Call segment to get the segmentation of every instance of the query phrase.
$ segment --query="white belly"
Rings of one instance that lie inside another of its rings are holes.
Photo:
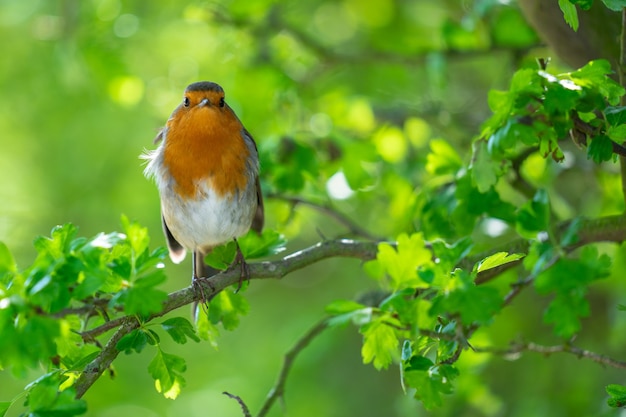
[[[172,234],[180,244],[190,250],[200,249],[205,252],[211,248],[227,242],[246,233],[250,228],[255,211],[257,202],[254,187],[249,186],[243,194],[226,197],[219,197],[207,187],[199,199],[194,199],[183,200],[170,191],[164,191],[171,194],[166,198],[162,198],[162,214]]]

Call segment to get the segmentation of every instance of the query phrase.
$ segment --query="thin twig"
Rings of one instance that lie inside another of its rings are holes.
[[[481,347],[473,346],[473,350],[478,353],[489,353],[503,356],[518,355],[526,351],[540,353],[546,355],[550,355],[556,353],[568,353],[578,357],[588,359],[599,364],[618,369],[626,369],[626,361],[622,361],[584,349],[573,346],[569,344],[548,346],[527,342],[529,343],[515,343],[508,348],[486,347]]]
[[[276,382],[268,394],[266,399],[256,417],[265,417],[277,399],[283,399],[286,381],[295,359],[300,352],[309,345],[311,341],[325,330],[328,325],[328,319],[324,319],[311,328],[304,336],[299,339],[296,343],[285,355],[283,360],[283,364]]]
[[[244,417],[252,417],[251,413],[250,413],[249,409],[245,403],[239,396],[231,394],[225,391],[221,394],[228,396],[228,397],[237,401],[241,407],[244,415]]]
[[[381,238],[374,235],[359,225],[346,215],[338,211],[329,205],[318,203],[298,197],[286,196],[278,194],[270,194],[266,197],[288,202],[294,207],[298,205],[304,205],[312,208],[330,217],[347,228],[352,235],[373,240],[381,240]]]

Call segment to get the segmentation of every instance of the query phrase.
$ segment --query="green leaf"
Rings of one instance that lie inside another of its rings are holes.
[[[419,267],[432,263],[432,255],[425,242],[421,233],[411,234],[413,235],[402,234],[398,237],[395,249],[390,243],[382,243],[378,245],[377,261],[389,276],[391,280],[391,286],[395,291],[409,287],[414,287],[425,286],[424,282],[418,278],[417,272]]]
[[[151,287],[135,287],[133,286],[120,293],[112,302],[117,303],[122,303],[124,307],[124,311],[128,314],[137,314],[144,316],[161,311],[163,307],[163,303],[167,298],[167,293],[163,291],[155,289]]]
[[[470,167],[472,175],[472,179],[478,189],[479,192],[483,193],[487,191],[496,184],[497,178],[497,169],[493,160],[490,155],[485,141],[479,141],[477,149],[475,146],[473,160]]]
[[[559,0],[558,3],[561,10],[563,12],[564,18],[568,25],[575,31],[577,31],[579,26],[579,22],[576,7],[573,3],[568,0]]]
[[[603,59],[599,59],[590,62],[583,67],[566,75],[570,77],[579,85],[596,91],[600,94],[612,105],[617,105],[621,96],[624,95],[625,90],[622,86],[608,76],[613,73],[610,62]]]
[[[360,303],[350,300],[335,300],[326,306],[325,312],[331,315],[336,315],[343,314],[359,310],[365,308],[366,306]]]
[[[135,222],[131,222],[126,216],[122,216],[121,222],[127,239],[130,244],[133,251],[137,256],[143,253],[148,248],[150,240],[149,241],[148,229],[139,225],[139,224]]]
[[[610,397],[607,401],[608,405],[613,408],[621,408],[626,406],[626,386],[615,384],[610,384],[605,388]]]
[[[539,293],[544,294],[555,291],[565,293],[586,286],[595,280],[609,276],[610,271],[611,261],[608,255],[605,254],[599,255],[597,247],[591,246],[586,246],[581,250],[579,259],[571,259],[567,258],[561,259],[550,268],[538,275],[535,281],[535,287]]]
[[[607,122],[612,126],[622,125],[626,123],[626,106],[608,106],[603,112],[606,117]],[[584,118],[583,121],[588,122]]]
[[[4,242],[0,242],[0,276],[5,273],[16,272],[17,268],[15,261],[10,251]]]
[[[240,248],[246,260],[265,257],[279,253],[285,250],[287,240],[283,235],[273,230],[265,229],[260,236],[256,231],[251,231],[238,239]]]
[[[378,319],[361,327],[360,331],[364,338],[362,349],[362,357],[365,364],[373,362],[374,367],[379,370],[387,368],[391,363],[399,345],[399,341],[393,328]]]
[[[196,334],[192,324],[186,319],[181,317],[180,317],[175,317],[166,320],[161,324],[163,328],[172,338],[176,343],[183,344],[187,343],[187,338],[194,340],[195,342],[199,342],[200,338]]]
[[[4,401],[0,401],[0,417],[4,417],[6,414],[6,413],[11,406],[12,404],[12,402]]]
[[[148,340],[148,337],[145,332],[141,329],[135,329],[121,338],[116,345],[117,350],[129,354],[133,352],[140,353],[146,345]]]
[[[186,365],[184,359],[178,356],[163,352],[158,346],[156,355],[149,364],[148,369],[149,373],[155,381],[155,386],[157,391],[163,394],[165,398],[174,399],[178,396],[181,390],[185,385],[185,381],[181,374],[186,371]]]
[[[516,225],[518,232],[524,236],[533,237],[539,232],[547,230],[550,217],[550,207],[548,194],[546,190],[540,188],[535,195],[532,200],[524,204],[518,211]]]
[[[577,5],[583,10],[589,10],[593,4],[593,0],[570,0],[571,3]]]
[[[66,378],[56,373],[52,373],[45,376],[32,385],[28,393],[27,404],[32,416],[47,416],[51,417],[58,416],[73,416],[83,414],[87,411],[86,401],[75,398],[76,392],[72,387],[61,391],[59,388]]]
[[[473,277],[463,270],[457,269],[453,274],[450,281],[448,290],[434,298],[430,313],[432,315],[447,315],[455,313],[459,314],[463,323],[468,324],[478,323],[481,324],[488,324],[493,318],[496,313],[501,309],[502,303],[502,299],[497,290],[494,288],[486,286],[476,286],[473,281]]]
[[[439,365],[434,365],[425,370],[410,370],[405,372],[404,376],[406,384],[415,389],[415,398],[421,401],[426,409],[429,410],[443,405],[443,395],[450,394],[453,392],[453,382],[459,374],[458,370],[450,365],[443,364]]]
[[[609,161],[613,156],[613,145],[611,140],[608,136],[604,135],[599,135],[592,138],[590,143],[587,149],[587,157],[597,163],[600,163],[604,161]]]
[[[609,137],[611,139],[616,142],[621,143],[625,141],[626,139],[626,124],[620,124],[622,125],[614,126],[610,126],[606,133]]]
[[[211,301],[208,307],[208,313],[209,321],[213,324],[221,323],[225,330],[233,330],[238,327],[240,321],[240,317],[248,313],[249,309],[249,305],[243,296],[229,291],[220,291]]]
[[[606,7],[612,10],[617,12],[622,11],[623,8],[626,7],[626,1],[624,0],[602,0]]]
[[[558,336],[566,339],[570,338],[580,331],[581,327],[580,318],[589,316],[590,310],[589,304],[584,296],[584,292],[577,291],[573,291],[565,295],[558,294],[550,303],[544,314],[544,322],[554,325],[554,333]]]
[[[409,360],[405,365],[405,371],[426,371],[433,367],[434,365],[433,361],[423,356],[419,355],[411,356]]]
[[[475,267],[477,272],[481,272],[490,269],[515,261],[519,260],[525,256],[524,254],[510,254],[507,252],[498,252],[492,255],[491,255],[477,263]]]
[[[221,270],[225,270],[231,265],[235,258],[236,252],[236,245],[234,241],[231,241],[225,244],[220,245],[212,249],[210,253],[205,256],[205,263],[214,268]]]
[[[427,156],[426,169],[431,175],[455,174],[462,166],[462,160],[454,148],[446,141],[442,139],[433,139],[430,143],[430,152]]]

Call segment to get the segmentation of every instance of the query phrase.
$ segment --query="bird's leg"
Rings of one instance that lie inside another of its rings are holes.
[[[241,272],[239,282],[236,291],[237,293],[241,289],[242,285],[244,279],[249,282],[250,276],[249,266],[245,260],[244,256],[241,250],[236,238],[235,237],[234,241],[236,245],[236,253],[235,258],[229,269],[233,269],[238,263],[241,268]]]
[[[192,287],[196,293],[200,294],[200,302],[205,306],[211,299],[215,294],[215,289],[209,277],[206,277],[201,275],[205,269],[203,266],[204,264],[204,260],[202,254],[197,251],[193,251],[192,254],[193,271],[192,278]],[[206,293],[200,281],[203,281],[207,283],[211,289],[211,296],[207,297]]]

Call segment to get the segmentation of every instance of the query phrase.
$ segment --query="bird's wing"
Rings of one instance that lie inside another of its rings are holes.
[[[259,177],[257,177],[256,180],[257,207],[252,223],[251,228],[258,233],[261,233],[264,225],[264,206],[262,192],[261,190]]]
[[[260,181],[258,175],[256,177],[255,183],[257,199],[257,208],[250,228],[260,234],[263,228],[264,224],[264,206],[262,193],[260,185]],[[256,143],[253,138],[251,134],[243,126],[242,132],[244,139],[248,139],[248,144],[251,144],[253,149],[256,153],[258,159],[258,149]]]
[[[185,248],[175,239],[168,227],[164,217],[162,215],[162,223],[164,234],[166,237],[166,239],[170,257],[174,263],[179,263],[185,258],[186,252]]]

